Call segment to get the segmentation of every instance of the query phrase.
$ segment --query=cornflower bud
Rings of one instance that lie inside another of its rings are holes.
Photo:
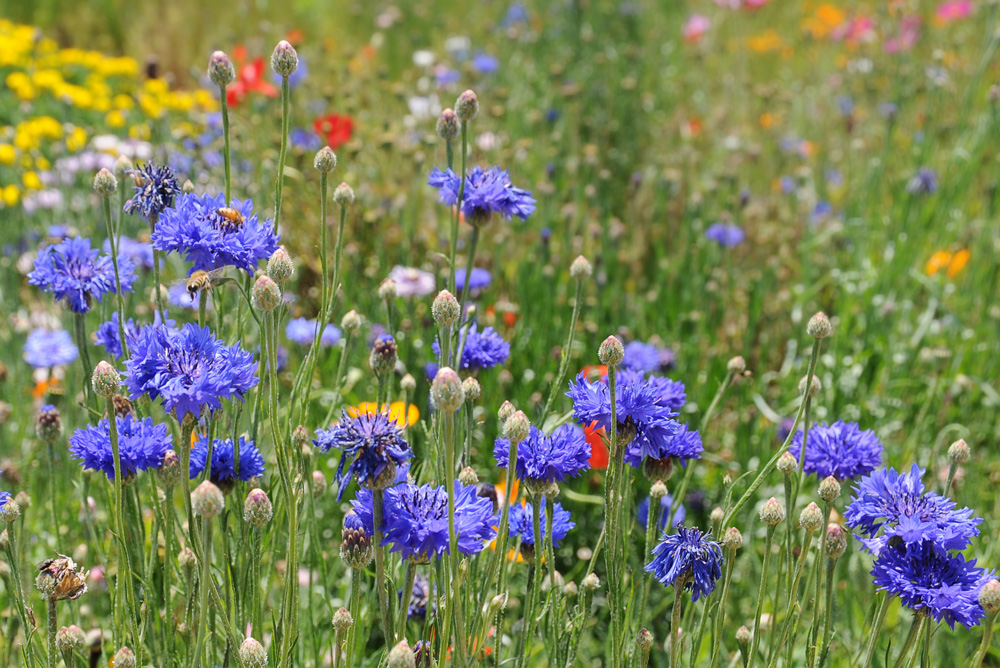
[[[741,651],[745,651],[747,648],[752,638],[751,632],[744,624],[736,631],[736,640]]]
[[[116,178],[121,179],[131,171],[134,169],[134,165],[131,159],[127,156],[123,155],[119,155],[115,162],[114,171]]]
[[[182,464],[180,458],[173,449],[168,449],[164,454],[162,461],[156,472],[161,483],[167,488],[173,487],[181,482],[183,478]]]
[[[653,647],[654,639],[652,634],[647,628],[641,628],[637,635],[636,643],[640,650],[644,652],[647,652]]]
[[[745,359],[741,356],[734,356],[727,362],[727,370],[730,375],[742,375],[746,370],[746,364]]]
[[[271,521],[273,514],[273,507],[268,496],[264,490],[258,488],[249,491],[245,501],[243,517],[246,522],[259,529]]]
[[[786,477],[791,475],[796,472],[798,465],[797,461],[794,455],[786,451],[779,458],[777,464],[777,469]]]
[[[95,191],[102,196],[108,196],[117,191],[117,180],[111,171],[106,168],[101,168],[95,176],[93,186]]]
[[[505,423],[503,428],[504,434],[508,440],[516,442],[521,442],[527,439],[530,431],[530,422],[526,416],[522,411],[515,411]]]
[[[36,418],[35,428],[36,434],[39,440],[45,443],[53,443],[59,439],[63,433],[63,428],[60,413],[57,407],[50,405],[45,405],[40,408]]]
[[[610,367],[619,365],[623,361],[624,355],[624,348],[622,343],[616,336],[608,336],[602,343],[599,348],[598,357],[601,363]]]
[[[136,668],[136,657],[130,648],[126,647],[121,647],[115,654],[113,660],[113,664],[115,668]]]
[[[595,573],[590,573],[581,581],[581,586],[585,591],[594,592],[600,587],[600,581],[598,577]]]
[[[341,607],[333,614],[332,623],[334,630],[338,633],[344,633],[353,625],[354,621],[352,616],[346,608]]]
[[[387,663],[388,668],[415,668],[416,664],[415,655],[406,640],[402,640],[393,647],[389,653]]]
[[[397,346],[393,336],[386,334],[378,336],[374,344],[369,357],[370,367],[377,378],[382,378],[393,372],[398,356]]]
[[[816,502],[812,502],[800,512],[799,524],[803,529],[809,532],[813,532],[817,531],[822,527],[823,519],[823,514]]]
[[[742,534],[737,527],[730,527],[724,535],[722,543],[724,547],[730,550],[737,550],[742,546],[743,542]]]
[[[85,642],[85,635],[81,628],[75,625],[65,626],[60,628],[56,635],[56,648],[61,652],[68,652],[79,651],[83,649]]]
[[[477,96],[475,92],[471,90],[466,90],[457,98],[455,106],[455,112],[460,122],[466,123],[476,118],[479,111],[479,104]]]
[[[1000,610],[1000,582],[996,579],[992,579],[981,588],[978,596],[978,600],[983,609],[990,615],[996,615]]]
[[[101,360],[96,367],[93,373],[92,380],[92,385],[94,390],[97,395],[107,399],[111,398],[121,386],[121,377],[117,370],[110,364],[106,361]]]
[[[814,397],[822,390],[822,384],[817,375],[813,375],[811,385],[810,383],[808,394],[809,397]],[[808,375],[802,377],[798,385],[798,390],[800,394],[806,394],[806,389],[809,378]]]
[[[294,272],[294,265],[290,257],[284,248],[279,247],[270,257],[266,266],[266,272],[267,276],[278,283],[282,283],[291,278]]]
[[[956,464],[963,464],[968,461],[971,455],[970,449],[967,443],[964,439],[959,439],[949,446],[948,454],[949,458]]]
[[[390,301],[396,299],[398,292],[397,284],[395,280],[390,278],[387,278],[382,281],[378,287],[377,292],[379,299]]]
[[[355,199],[355,195],[353,189],[346,183],[342,183],[338,185],[334,191],[333,198],[334,202],[340,206],[345,207],[353,203]]]
[[[725,515],[723,509],[720,507],[714,507],[710,514],[710,522],[714,525],[720,524],[724,518]]]
[[[842,556],[846,550],[847,544],[847,533],[843,526],[836,523],[829,523],[827,528],[826,547],[827,556],[831,559],[835,560]]]
[[[182,184],[181,189],[183,194],[193,194],[195,191],[195,186],[190,179],[186,179]]]
[[[516,410],[510,401],[504,401],[499,410],[498,411],[498,418],[502,427],[509,418],[513,415]]]
[[[411,374],[407,373],[402,378],[400,382],[400,387],[403,391],[408,393],[414,391],[416,387],[416,382],[415,378]]]
[[[461,128],[461,124],[454,110],[447,108],[442,111],[436,123],[436,131],[439,137],[448,141],[453,140],[458,137]]]
[[[841,485],[834,477],[830,476],[821,481],[819,487],[819,495],[821,499],[828,503],[831,503],[838,498],[841,492]]]
[[[251,290],[251,300],[254,307],[266,313],[273,311],[281,302],[281,290],[272,278],[266,275],[262,275],[257,278]]]
[[[473,377],[468,377],[463,382],[463,389],[466,401],[473,401],[479,398],[481,391],[481,387],[479,381]]]
[[[571,263],[570,270],[570,274],[573,279],[579,282],[583,281],[590,277],[592,273],[592,265],[584,256],[580,255]]]
[[[833,330],[831,322],[824,312],[817,312],[809,321],[807,325],[807,334],[817,340],[827,338],[832,336]]]
[[[667,489],[665,484],[661,481],[655,481],[650,488],[650,496],[653,501],[661,501],[667,494]]]
[[[362,324],[362,320],[360,315],[356,311],[352,309],[343,316],[341,322],[341,328],[346,332],[352,334],[357,332],[360,328]]]
[[[262,644],[252,637],[248,637],[242,643],[239,649],[239,653],[241,661],[246,668],[265,668],[268,664],[268,658],[267,653]]]
[[[432,303],[431,312],[435,323],[444,328],[450,327],[458,321],[460,314],[460,306],[458,300],[452,293],[447,290],[442,290],[435,298]]]
[[[475,471],[475,470],[470,467],[465,467],[459,474],[458,481],[464,485],[469,486],[477,485],[479,482],[478,476]]]
[[[271,57],[271,67],[274,72],[279,75],[286,78],[295,72],[299,63],[297,53],[290,43],[285,40],[281,40],[275,47]]]
[[[300,424],[293,430],[292,437],[293,445],[300,449],[307,448],[311,453],[311,448],[309,448],[310,440],[308,431],[304,426]]]
[[[329,146],[325,146],[316,153],[314,160],[314,168],[321,173],[327,174],[333,171],[337,165],[337,157],[334,151]]]
[[[210,81],[217,86],[224,88],[235,81],[236,75],[235,67],[227,54],[221,51],[216,51],[211,54],[207,72]]]
[[[774,527],[784,520],[786,511],[782,504],[775,498],[771,497],[763,506],[760,512],[760,518],[764,523],[770,527]]]
[[[192,507],[195,515],[204,519],[210,519],[215,517],[222,511],[225,501],[224,497],[220,489],[210,481],[206,480],[201,483],[196,489],[191,492]]]
[[[188,546],[181,549],[178,555],[178,563],[183,570],[189,572],[193,571],[197,566],[197,558],[194,552]]]
[[[312,481],[312,493],[314,497],[321,497],[327,492],[327,481],[321,470],[314,470],[311,477]]]

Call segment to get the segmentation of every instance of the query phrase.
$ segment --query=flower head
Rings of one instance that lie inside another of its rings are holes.
[[[870,430],[861,431],[857,423],[846,423],[838,421],[831,425],[821,424],[813,426],[810,430],[805,455],[804,469],[807,473],[814,474],[821,479],[831,476],[840,480],[850,480],[868,474],[881,464],[882,446],[877,436]],[[787,451],[797,459],[801,456],[803,432],[798,431]]]
[[[506,341],[490,326],[480,331],[476,322],[469,327],[465,337],[465,346],[462,352],[461,369],[485,369],[502,364],[507,360],[510,354],[510,344]],[[439,345],[436,340],[432,345],[432,349],[436,356],[441,353]]]
[[[467,220],[473,223],[488,220],[494,212],[499,213],[506,221],[515,216],[525,220],[534,212],[536,203],[530,192],[513,186],[508,172],[495,166],[486,170],[477,166],[471,169],[465,179],[462,208]],[[456,205],[461,185],[461,178],[449,168],[445,173],[434,167],[429,175],[428,184],[440,190],[439,201],[450,206]]]
[[[471,277],[468,283],[470,290],[478,290],[487,287],[491,281],[491,275],[488,270],[480,268],[473,268],[471,272]],[[457,268],[455,272],[456,289],[459,291],[465,289],[466,281],[466,272],[465,268]]]
[[[316,319],[310,320],[300,317],[289,321],[286,327],[285,334],[289,341],[300,345],[309,346],[313,345],[316,323]],[[329,347],[337,344],[341,337],[341,331],[334,324],[328,323],[324,327],[321,336],[320,343],[321,347]]]
[[[78,356],[78,350],[69,333],[64,330],[55,330],[35,329],[28,335],[24,348],[24,358],[27,363],[36,368],[48,368],[60,365],[69,364],[76,360]]]
[[[114,293],[116,289],[114,266],[111,256],[101,255],[99,250],[92,247],[88,238],[75,237],[41,249],[34,263],[34,270],[28,275],[29,283],[51,293],[75,313],[87,313],[95,300],[100,302],[106,293]],[[130,292],[136,277],[132,263],[126,256],[120,254],[118,261],[122,291]]]
[[[660,367],[660,350],[654,345],[638,341],[632,341],[624,346],[624,354],[623,367],[627,369],[645,374],[657,371]]]
[[[336,475],[340,487],[338,501],[342,496],[349,478],[354,476],[363,487],[382,486],[385,471],[389,470],[395,475],[397,467],[412,456],[412,452],[403,437],[397,422],[384,412],[364,413],[353,416],[345,409],[339,423],[329,430],[317,430],[314,444],[325,453],[334,447],[342,452]]]
[[[645,570],[652,573],[657,580],[666,586],[679,584],[692,591],[692,601],[697,601],[702,595],[711,594],[721,574],[721,566],[723,559],[721,547],[718,542],[711,540],[710,533],[702,533],[699,529],[680,526],[674,534],[664,535],[663,539],[652,551],[653,559],[646,565]]]
[[[709,226],[705,231],[705,237],[710,240],[714,241],[723,247],[727,248],[736,246],[743,242],[746,235],[742,228],[737,225],[730,223],[717,222]]]
[[[570,425],[563,425],[550,434],[546,434],[531,426],[528,438],[519,444],[516,462],[516,475],[520,479],[542,482],[561,482],[589,468],[591,449],[582,431],[577,427]],[[508,439],[503,438],[495,440],[494,455],[498,466],[507,468],[510,443]]]
[[[972,510],[968,508],[958,509],[951,499],[925,489],[921,479],[924,471],[914,464],[909,473],[897,473],[893,468],[877,470],[861,479],[854,487],[855,494],[844,513],[845,523],[868,538],[861,540],[870,552],[878,556],[885,547],[901,541],[909,547],[924,542],[932,542],[947,550],[965,550],[973,536],[979,535],[978,526],[983,520],[972,516]]]
[[[265,470],[264,460],[259,449],[252,442],[239,437],[239,469],[237,474],[233,439],[214,439],[212,446],[210,480],[217,485],[236,479],[247,481],[254,477],[262,475]],[[204,435],[200,435],[190,452],[190,478],[195,479],[205,468],[208,455],[208,440]]]
[[[427,609],[432,600],[430,582],[427,578],[417,575],[414,580],[412,589],[408,603],[408,618],[418,617],[422,618],[426,616]],[[398,592],[402,598],[403,591]]]
[[[625,454],[625,461],[632,465],[637,467],[641,465],[644,459],[659,460],[676,459],[684,463],[690,459],[699,459],[704,449],[701,437],[698,431],[691,429],[685,424],[681,424],[673,434],[652,440],[646,439],[634,439],[627,447]]]
[[[932,194],[938,189],[938,178],[935,171],[926,167],[921,167],[908,183],[907,188],[908,193],[916,195],[927,195]]]
[[[945,621],[953,629],[957,621],[967,628],[975,627],[985,614],[978,600],[979,590],[995,576],[992,571],[977,567],[975,559],[970,561],[960,554],[952,555],[933,542],[925,542],[914,548],[901,545],[891,546],[881,552],[875,561],[871,573],[878,588],[900,598],[905,606],[915,611],[923,611],[938,622]]]
[[[227,207],[224,193],[217,196],[187,194],[181,196],[175,206],[164,211],[152,237],[153,246],[163,252],[177,252],[183,254],[186,261],[193,263],[189,271],[210,271],[232,265],[252,275],[261,260],[266,260],[278,249],[278,238],[269,219],[260,220],[254,210],[251,200],[233,200]]]
[[[669,493],[660,499],[660,512],[657,524],[659,530],[663,531],[666,526],[673,502],[672,496]],[[637,508],[637,520],[640,526],[645,528],[649,518],[649,511],[651,504],[651,498],[647,497],[642,500]],[[679,505],[675,513],[673,523],[673,527],[677,527],[682,524],[686,517],[686,510],[683,505]]]
[[[435,279],[433,274],[413,267],[407,267],[396,265],[389,273],[388,278],[395,281],[397,295],[401,297],[421,297],[431,294],[435,289]]]
[[[138,419],[129,414],[124,417],[116,417],[120,461],[123,478],[128,478],[144,470],[157,468],[162,462],[165,454],[172,446],[172,441],[165,424],[154,424],[152,418]],[[108,419],[102,419],[97,424],[78,429],[69,437],[70,453],[82,462],[85,469],[102,470],[111,481],[115,476],[114,458],[111,445],[110,426]]]
[[[130,214],[138,214],[147,219],[160,216],[168,207],[173,205],[175,198],[181,191],[174,173],[169,167],[157,165],[148,161],[146,164],[130,172],[135,183],[133,196],[125,203],[124,212]]]
[[[199,416],[204,406],[213,411],[220,409],[222,400],[240,398],[259,382],[253,355],[242,349],[239,343],[228,346],[213,336],[208,327],[201,328],[192,323],[186,323],[179,331],[153,325],[140,329],[130,347],[131,358],[126,362],[126,383],[133,398],[145,393],[153,400],[161,398],[166,411],[174,411],[180,421],[189,413]]]
[[[522,546],[535,546],[535,539],[533,521],[533,506],[530,502],[523,504],[513,504],[510,509],[509,520],[509,532],[511,537],[520,536]],[[553,545],[556,547],[576,525],[571,519],[570,513],[563,508],[560,503],[553,503],[552,531]],[[540,502],[540,527],[543,542],[547,537],[547,521],[545,496],[543,495]]]

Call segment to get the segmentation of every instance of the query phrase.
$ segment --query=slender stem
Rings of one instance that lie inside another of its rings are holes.
[[[982,641],[972,661],[969,665],[969,668],[980,668],[985,657],[990,648],[995,620],[997,615],[995,614],[988,614],[983,631]]]
[[[230,130],[228,108],[228,101],[225,86],[220,86],[220,101],[224,141],[224,151],[225,189],[225,199],[227,206],[231,206],[231,159],[230,136]]]
[[[153,268],[152,266],[154,296],[156,304],[156,310],[159,315],[161,323],[166,326],[165,306],[164,306],[159,274],[161,253],[154,244],[153,249]],[[152,214],[149,219],[151,233],[155,235],[156,226],[158,218],[156,214]]]
[[[115,477],[114,482],[114,527],[119,549],[119,562],[116,574],[117,591],[116,606],[120,614],[124,611],[125,624],[132,632],[132,642],[137,652],[141,651],[138,634],[134,628],[135,613],[132,583],[132,567],[127,546],[128,540],[125,534],[125,525],[123,507],[123,486],[119,438],[113,400],[107,397],[106,408]],[[124,598],[124,608],[118,606],[120,598]]]
[[[274,228],[274,233],[278,232],[281,211],[284,179],[284,170],[286,157],[289,120],[289,109],[290,91],[289,80],[287,76],[283,76],[281,86],[282,109],[281,132],[281,139],[275,187]]]
[[[730,553],[729,557],[726,561],[726,570],[723,582],[723,586],[718,611],[717,609],[713,633],[714,637],[713,649],[710,661],[708,667],[713,668],[717,665],[716,662],[721,645],[722,635],[722,631],[726,616],[726,606],[729,596],[733,570],[737,550],[733,549]]]
[[[914,647],[919,636],[920,629],[924,622],[925,618],[923,615],[918,613],[914,618],[903,646],[898,658],[894,665],[894,668],[902,668],[908,664],[907,658]]]
[[[358,633],[358,627],[361,623],[360,612],[360,603],[361,599],[360,590],[360,586],[362,575],[361,569],[351,568],[351,577],[350,611],[353,621],[348,633],[347,650],[347,664],[348,668],[353,668],[355,660],[360,652],[360,647],[358,647],[358,640],[361,634]]]
[[[815,588],[812,623],[807,646],[807,665],[812,666],[816,651],[819,631],[819,619],[822,585],[821,569],[826,549],[829,519],[832,511],[832,505],[824,501],[824,521],[820,530],[820,539],[815,565]]]
[[[212,535],[213,521],[204,517],[201,521],[202,527],[202,549],[201,562],[202,570],[199,582],[199,614],[198,629],[196,638],[195,651],[193,655],[192,668],[197,668],[198,664],[210,665],[209,652],[205,650],[205,641],[208,619],[210,615],[209,606],[209,591],[211,587],[211,565]],[[201,656],[204,650],[206,655]]]
[[[383,537],[382,527],[383,523],[383,490],[375,488],[372,492],[373,500],[373,520],[375,532],[374,548],[376,568],[376,585],[381,615],[381,621],[385,645],[389,646],[393,640],[392,622],[389,613],[386,585],[385,549],[382,545]]]
[[[457,283],[455,260],[456,262],[458,232],[465,187],[467,143],[467,123],[463,123],[461,127],[461,170],[459,190],[452,217],[451,242],[449,261],[450,259],[450,275],[448,285],[453,295],[456,291]],[[451,170],[453,163],[453,152],[451,142],[447,141],[446,147],[448,166]],[[466,287],[469,281],[468,272],[465,281]]]
[[[566,342],[561,354],[559,370],[553,383],[543,412],[542,425],[548,416],[553,402],[562,385],[566,373],[568,369],[574,341],[576,327],[581,309],[583,289],[583,281],[576,281],[576,292],[573,310]]]
[[[451,573],[451,581],[448,586],[449,590],[448,608],[454,619],[453,624],[455,637],[454,660],[457,665],[464,666],[465,662],[465,649],[464,644],[465,630],[460,623],[460,607],[462,603],[457,589],[458,585],[458,536],[455,523],[455,413],[451,411],[445,411],[442,416],[443,420],[445,455],[445,474],[444,483],[447,487],[448,501],[449,557]]]
[[[684,583],[684,579],[680,578],[674,582],[675,595],[671,619],[669,649],[670,660],[669,664],[670,668],[679,668],[680,664],[681,648],[681,614]]]
[[[36,628],[34,613],[29,611],[20,575],[19,563],[15,529],[16,523],[7,524],[8,543],[6,547],[7,556],[11,571],[11,580],[13,587],[13,596],[25,638],[23,650],[26,661],[27,668],[34,668],[36,664],[35,652],[32,642]]]
[[[755,655],[759,644],[760,628],[760,621],[765,594],[768,570],[771,556],[773,537],[775,530],[775,526],[769,526],[766,535],[764,556],[757,602],[755,613],[754,626],[747,663],[749,666],[753,666]]]
[[[957,468],[958,465],[957,462],[952,461],[949,468],[947,480],[944,492],[944,496],[948,496],[953,483]]]
[[[408,602],[412,594],[416,574],[417,564],[414,559],[407,559],[406,562],[403,587],[401,591],[399,620],[397,638],[406,638],[406,627],[409,610],[409,606]]]
[[[208,292],[207,288],[199,291],[198,320],[199,327],[205,327],[206,323],[207,302]]]
[[[119,270],[118,249],[112,218],[110,196],[103,194],[102,199],[105,220],[115,278],[117,309],[117,323],[122,352],[125,359],[129,358],[124,319],[124,302]]]
[[[644,550],[640,561],[644,564],[649,559],[655,540],[655,532],[657,527],[662,506],[662,500],[655,500],[650,497],[647,517]],[[644,571],[638,613],[635,617],[636,624],[640,627],[644,624],[649,592],[653,578],[652,573]]]
[[[251,561],[250,569],[251,577],[251,623],[253,632],[259,635],[263,632],[262,605],[262,586],[260,580],[261,557],[263,538],[261,529],[253,527],[253,553],[250,557]]]
[[[48,625],[47,629],[48,643],[48,664],[49,668],[57,668],[58,662],[58,654],[56,646],[57,620],[57,600],[54,596],[47,599],[47,603]]]
[[[793,614],[797,601],[800,578],[805,566],[811,544],[813,533],[807,531],[790,586],[789,597],[781,638],[768,664],[771,668],[776,666],[780,654],[787,640],[791,628],[796,620]]]
[[[887,596],[883,591],[878,594],[880,599],[877,608],[873,621],[871,630],[869,632],[863,661],[860,665],[860,668],[870,668],[874,657],[877,644],[889,607],[890,602]]]
[[[480,233],[480,229],[478,225],[473,225],[470,237],[468,250],[467,254],[466,271],[461,292],[459,319],[459,323],[463,322],[465,317],[468,302],[471,291],[471,275],[473,267],[476,248],[478,243]],[[452,346],[455,351],[453,359],[456,360],[456,367],[461,366],[463,350],[459,347]],[[462,328],[456,326],[453,330],[453,336],[457,336]]]
[[[81,365],[83,369],[82,379],[85,402],[89,404],[92,396],[93,390],[91,383],[91,379],[94,369],[90,358],[89,345],[89,341],[86,332],[86,317],[84,313],[74,313],[74,334],[75,342],[79,350]]]
[[[833,592],[835,580],[836,566],[836,558],[829,558],[827,566],[826,591],[826,599],[825,618],[823,624],[823,639],[819,656],[819,668],[823,668],[825,666],[832,637],[830,626],[832,622],[833,603],[834,599]]]
[[[535,632],[535,622],[537,615],[537,604],[541,587],[542,561],[544,545],[541,539],[541,523],[540,518],[542,501],[539,495],[535,497],[532,509],[532,515],[534,546],[534,559],[533,578],[527,598],[527,605],[525,611],[525,617],[523,625],[524,633],[518,665],[521,668],[528,665],[528,659],[531,654],[531,649]]]

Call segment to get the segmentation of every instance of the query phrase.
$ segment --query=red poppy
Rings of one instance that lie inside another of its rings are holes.
[[[585,376],[588,381],[592,383],[598,380],[606,381],[608,376],[608,367],[605,365],[587,365],[581,369],[581,372],[585,373]]]
[[[315,118],[313,125],[315,132],[322,137],[325,137],[327,145],[336,150],[338,149],[350,140],[353,130],[353,121],[351,117],[344,115],[332,114]]]
[[[234,107],[242,103],[251,92],[259,93],[269,97],[277,97],[278,89],[270,83],[264,79],[265,71],[265,63],[263,57],[258,57],[251,62],[247,62],[246,48],[238,45],[233,52],[233,59],[237,73],[237,79],[226,88],[227,98],[227,104]]]
[[[605,430],[602,428],[595,429],[596,421],[584,427],[585,436],[587,443],[591,446],[592,454],[589,461],[591,469],[603,470],[607,469],[609,462],[609,453],[604,441]]]

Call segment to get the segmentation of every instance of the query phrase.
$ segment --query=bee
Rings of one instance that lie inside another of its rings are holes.
[[[221,218],[220,223],[223,227],[229,228],[231,230],[237,230],[244,224],[245,218],[239,210],[231,207],[223,207],[216,210],[216,214]]]
[[[187,293],[193,298],[202,290],[210,290],[213,286],[215,278],[222,274],[222,269],[209,272],[202,270],[194,271],[188,278],[186,282]]]

